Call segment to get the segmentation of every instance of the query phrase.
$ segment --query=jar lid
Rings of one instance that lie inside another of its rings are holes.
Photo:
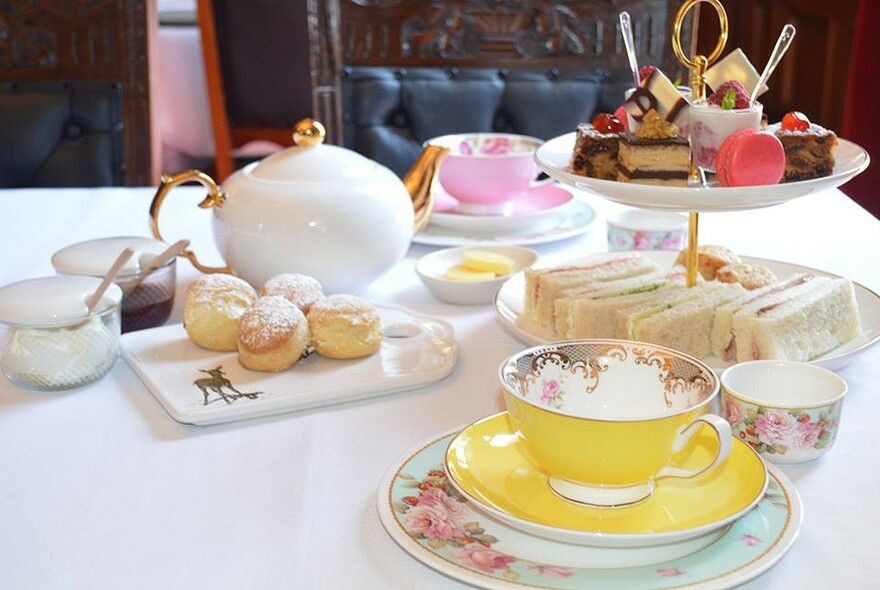
[[[85,301],[100,286],[101,278],[78,276],[53,276],[26,280],[10,284],[0,288],[0,321],[9,324],[24,326],[60,326],[87,317],[88,313]],[[99,314],[121,303],[122,291],[116,284],[111,284],[100,300],[93,313]]]
[[[295,146],[271,154],[244,171],[257,179],[276,182],[301,183],[343,182],[361,178],[372,173],[376,166],[375,162],[356,152],[342,147],[331,145],[323,145],[325,130],[319,122],[309,119],[304,119],[296,124],[293,135]]]
[[[162,241],[144,237],[130,236],[119,236],[86,241],[70,245],[56,252],[51,260],[56,271],[64,274],[103,277],[124,249],[129,247],[134,249],[134,254],[122,268],[119,274],[120,277],[134,276],[157,255],[168,248],[168,244]]]

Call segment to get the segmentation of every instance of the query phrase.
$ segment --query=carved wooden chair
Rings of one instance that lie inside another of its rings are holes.
[[[150,108],[149,47],[154,27],[150,4],[137,0],[121,0],[114,2],[55,2],[51,4],[31,2],[4,2],[0,17],[0,187],[53,186],[151,185],[158,174],[158,142],[154,142]]]
[[[681,0],[562,1],[558,0],[525,0],[489,3],[476,0],[339,0],[335,2],[309,2],[312,21],[319,24],[312,40],[312,54],[321,56],[315,74],[316,116],[326,124],[331,141],[346,145],[402,173],[416,157],[423,142],[437,135],[467,131],[506,131],[532,135],[544,139],[574,130],[579,122],[590,121],[596,112],[615,110],[622,101],[624,91],[633,82],[619,28],[619,12],[630,11],[640,65],[657,64],[673,77],[685,75],[672,53],[669,35]]]
[[[292,130],[295,122],[312,114],[308,21],[304,3],[287,0],[197,0],[198,17],[216,150],[216,177],[220,182],[236,169],[235,150],[256,141],[270,142],[279,146],[292,145]]]

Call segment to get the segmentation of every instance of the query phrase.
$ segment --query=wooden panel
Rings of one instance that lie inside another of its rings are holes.
[[[148,185],[153,183],[157,161],[154,154],[152,119],[150,110],[149,48],[155,24],[152,4],[141,0],[11,0],[0,3],[3,9],[0,15],[0,80],[89,80],[120,84],[123,90],[124,148],[126,166],[125,179],[127,185]]]
[[[598,68],[615,71],[628,66],[618,24],[619,12],[629,10],[632,19],[640,62],[663,64],[668,70],[678,65],[673,61],[666,61],[672,55],[668,40],[673,18],[679,3],[665,0],[591,1],[526,0],[503,2],[489,2],[474,0],[435,1],[411,0],[342,0],[341,5],[342,58],[345,64],[356,65],[443,66],[533,68]]]
[[[793,44],[769,82],[770,89],[761,99],[770,120],[777,122],[786,111],[800,110],[816,122],[838,131],[842,131],[846,81],[854,35],[857,0],[738,0],[724,3],[731,23],[728,51],[740,46],[759,71],[763,68],[784,25],[789,22],[796,27],[797,33]],[[700,26],[700,46],[702,50],[717,38],[717,19],[712,10],[704,10]]]
[[[334,123],[340,121],[339,82],[342,68],[348,66],[457,67],[525,68],[571,70],[606,70],[617,80],[629,78],[629,67],[619,28],[619,13],[625,9],[631,15],[639,63],[660,65],[671,78],[685,79],[686,73],[672,54],[670,38],[674,17],[684,0],[509,0],[502,2],[473,0],[309,0],[312,39],[314,100],[316,116],[326,123],[331,142],[341,143],[341,129]],[[690,45],[690,22],[683,30],[683,44]]]

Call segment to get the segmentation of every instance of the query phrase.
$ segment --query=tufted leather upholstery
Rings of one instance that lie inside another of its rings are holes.
[[[605,83],[607,75],[602,71],[569,72],[522,70],[423,68],[349,67],[343,73],[342,86],[345,145],[384,164],[402,176],[421,152],[421,144],[428,139],[449,133],[502,131],[513,132],[547,139],[575,130],[579,122],[590,121],[598,110],[615,110],[623,93],[618,87],[610,92]]]
[[[121,89],[118,84],[102,83],[27,81],[0,83],[0,187],[9,188],[40,186],[99,186],[120,185],[124,183],[122,102]]]

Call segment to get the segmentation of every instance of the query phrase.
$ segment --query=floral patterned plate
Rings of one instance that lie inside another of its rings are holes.
[[[614,508],[591,507],[567,500],[553,492],[549,485],[547,474],[533,464],[506,411],[477,421],[466,427],[453,438],[446,453],[445,466],[452,485],[475,506],[506,524],[532,534],[564,542],[601,547],[640,547],[675,544],[664,551],[674,554],[679,550],[689,553],[716,540],[728,525],[743,515],[759,501],[766,489],[767,477],[764,461],[747,445],[735,439],[730,456],[720,467],[690,479],[660,479],[654,492],[648,499],[629,506]],[[696,468],[709,463],[717,452],[717,437],[702,431],[693,451],[679,467]],[[690,548],[680,542],[695,539]]]
[[[416,560],[454,579],[482,588],[505,590],[532,588],[559,590],[586,588],[605,588],[635,590],[664,590],[686,588],[693,590],[719,590],[736,586],[756,577],[777,563],[794,543],[802,521],[801,501],[791,482],[774,466],[768,466],[770,481],[764,497],[752,510],[734,523],[717,542],[690,555],[638,567],[615,567],[631,548],[601,548],[580,546],[534,537],[488,517],[459,494],[447,479],[443,466],[445,451],[457,430],[435,439],[408,453],[391,467],[379,486],[377,501],[380,520],[392,538]]]

